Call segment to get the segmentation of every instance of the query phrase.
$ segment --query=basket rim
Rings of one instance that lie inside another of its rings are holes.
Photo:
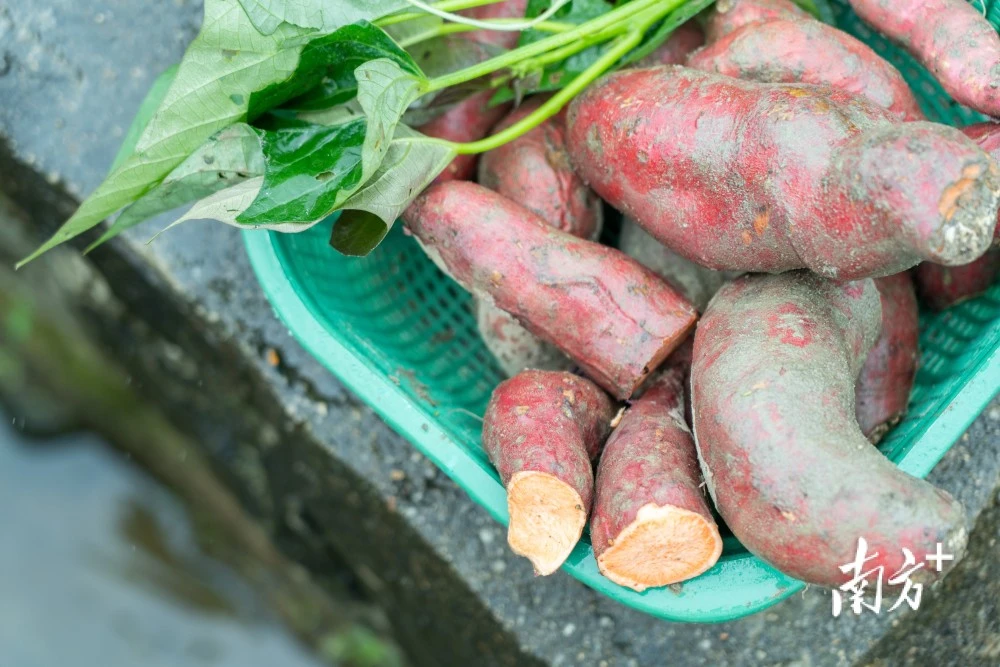
[[[273,310],[302,346],[389,425],[425,455],[497,521],[507,526],[506,493],[502,485],[439,424],[433,412],[411,398],[323,323],[324,319],[296,288],[280,248],[280,233],[266,230],[243,230],[243,238],[253,270]],[[782,574],[750,553],[724,557],[706,573],[684,583],[678,591],[668,588],[650,589],[640,593],[611,582],[599,573],[591,547],[580,541],[561,569],[586,585],[624,605],[668,621],[708,623],[738,619],[768,608],[806,587],[804,583]],[[897,465],[911,475],[925,477],[1000,390],[1000,347],[995,347],[969,374],[966,383],[961,386]]]

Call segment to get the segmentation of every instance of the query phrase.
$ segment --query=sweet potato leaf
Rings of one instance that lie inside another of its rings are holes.
[[[219,132],[194,152],[161,182],[135,202],[127,207],[122,212],[98,240],[88,247],[89,251],[124,231],[156,215],[209,196],[247,179],[263,175],[265,167],[259,131],[245,124],[238,123]]]
[[[408,6],[404,0],[396,0],[389,2],[379,2],[371,0],[238,0],[257,30],[264,35],[273,34],[283,22],[302,28],[328,32],[346,24],[388,14]],[[378,5],[377,15],[371,11]]]
[[[384,239],[390,228],[381,218],[367,211],[355,210],[349,210],[343,212],[336,222],[331,233],[330,245],[341,254],[349,256],[363,256],[368,254]]]
[[[306,77],[299,70],[301,52],[312,41],[329,37],[339,16],[342,23],[381,16],[398,8],[399,0],[358,0],[330,5],[340,13],[324,14],[324,33],[283,21],[268,36],[260,33],[236,0],[206,0],[202,29],[189,47],[159,107],[143,130],[132,152],[81,205],[71,218],[47,241],[19,265],[29,261],[43,252],[88,230],[112,213],[136,200],[159,182],[211,136],[228,125],[248,120],[251,96],[268,89],[267,103],[275,105],[305,91],[307,84],[315,85],[322,77],[322,70]],[[265,110],[258,102],[257,112]]]

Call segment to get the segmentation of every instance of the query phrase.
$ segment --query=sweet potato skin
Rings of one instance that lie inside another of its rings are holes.
[[[490,108],[488,103],[494,92],[490,90],[474,94],[459,102],[449,110],[416,129],[428,136],[461,143],[479,140],[488,135],[490,130],[509,111],[510,105],[500,105]],[[439,183],[455,180],[470,180],[475,176],[479,155],[457,155],[432,183]]]
[[[914,271],[922,301],[934,309],[941,310],[979,295],[985,291],[1000,278],[1000,217],[996,226],[993,246],[981,257],[968,264],[950,267],[929,263],[923,263]],[[992,122],[984,122],[961,128],[963,132],[996,160],[1000,160],[1000,123]]]
[[[904,566],[903,546],[921,560],[939,544],[959,560],[967,539],[962,507],[950,495],[899,470],[865,439],[855,419],[854,383],[881,326],[880,298],[872,280],[837,284],[805,271],[774,275],[743,276],[720,290],[705,313],[695,337],[692,373],[694,432],[703,472],[715,505],[735,535],[751,551],[790,576],[823,586],[840,586],[852,577],[838,568],[854,560],[858,537],[866,537],[870,553],[879,553],[865,568],[884,566],[887,577]],[[911,580],[929,582],[944,576],[929,566],[916,570]]]
[[[911,276],[906,272],[874,280],[880,296],[882,315],[881,332],[870,352],[856,382],[856,417],[861,430],[870,441],[877,443],[891,427],[897,423],[906,412],[919,360],[918,337],[918,307]]]
[[[608,440],[600,459],[596,481],[596,494],[591,521],[591,537],[595,555],[599,558],[627,527],[634,522],[640,509],[650,503],[660,506],[673,506],[700,514],[710,526],[715,523],[701,486],[702,477],[692,436],[684,418],[685,369],[679,366],[671,366],[629,407]]]
[[[457,13],[468,17],[483,20],[503,18],[519,18],[524,17],[528,0],[504,0],[506,1],[463,10]],[[465,38],[482,43],[494,45],[507,49],[514,48],[517,44],[520,32],[484,30],[477,30],[466,33],[461,33]]]
[[[455,181],[430,187],[403,213],[406,224],[437,264],[477,298],[487,299],[516,318],[531,333],[563,350],[597,383],[618,398],[627,398],[650,372],[687,336],[697,316],[694,308],[653,273],[619,251],[560,232],[523,207],[477,184]]]
[[[666,41],[655,50],[636,64],[637,67],[645,67],[659,65],[679,65],[684,64],[691,53],[705,44],[705,33],[698,23],[693,20],[689,20],[677,28]]]
[[[581,238],[595,239],[600,230],[602,219],[602,205],[600,200],[574,171],[566,149],[564,121],[563,116],[556,116],[516,139],[482,155],[479,164],[479,184],[491,189],[531,210],[548,223],[560,230]],[[492,131],[499,132],[534,112],[545,101],[541,96],[527,101],[508,115]]]
[[[491,461],[497,469],[505,487],[517,472],[536,471],[550,474],[568,484],[579,493],[584,503],[584,511],[589,512],[593,496],[593,473],[591,461],[597,456],[607,437],[613,412],[613,402],[595,385],[587,379],[566,372],[527,370],[500,384],[493,392],[484,417],[482,443]]]
[[[813,17],[790,0],[720,0],[715,3],[712,13],[710,12],[706,27],[706,41],[710,44],[730,33],[746,25],[778,19],[809,19]]]
[[[848,0],[858,16],[904,48],[927,68],[955,100],[991,116],[1000,116],[1000,37],[984,16],[965,0]]]
[[[946,264],[967,263],[987,250],[1000,197],[1000,173],[992,159],[957,130],[926,122],[896,123],[886,111],[862,98],[829,88],[748,82],[678,66],[619,71],[598,80],[572,102],[567,119],[567,144],[578,172],[600,196],[637,222],[669,248],[701,265],[720,270],[775,272],[804,268],[841,280],[898,273],[927,258]],[[919,157],[934,154],[934,162]]]
[[[914,96],[899,71],[862,42],[839,30],[810,18],[787,20],[778,19],[742,26],[695,53],[688,59],[687,66],[732,77],[771,83],[801,83],[827,85],[867,98],[903,121],[923,120],[924,116]]]

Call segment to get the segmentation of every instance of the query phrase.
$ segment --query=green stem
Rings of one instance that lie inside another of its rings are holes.
[[[529,115],[498,133],[478,141],[454,145],[457,154],[470,154],[481,153],[503,145],[528,132],[559,112],[561,108],[597,78],[613,66],[640,42],[648,24],[619,37],[609,50],[567,85],[550,98]]]
[[[625,23],[612,26],[594,36],[586,42],[586,46],[582,46],[578,43],[572,43],[553,50],[535,58],[527,59],[516,64],[514,68],[516,72],[522,74],[538,70],[548,64],[560,62],[589,46],[600,43],[631,30]]]
[[[424,41],[450,34],[481,30],[481,28],[464,24],[450,23],[443,23],[434,29],[399,42],[399,47],[406,48]],[[533,29],[545,32],[556,33],[564,32],[575,28],[574,24],[551,21],[543,21],[533,26]],[[501,26],[507,23],[521,23],[525,19],[511,19],[496,19],[489,21]]]
[[[473,66],[430,80],[424,88],[423,93],[432,92],[463,83],[489,74],[497,70],[510,67],[521,61],[541,55],[556,48],[575,43],[582,50],[602,40],[597,37],[606,29],[626,21],[655,7],[655,15],[663,16],[682,4],[687,0],[634,0],[597,18],[582,24],[572,30],[557,34],[500,55]],[[631,22],[629,26],[634,26],[639,22]]]
[[[454,12],[486,5],[495,4],[505,0],[441,0],[443,1],[431,4],[434,8],[449,12]],[[432,15],[425,12],[422,11],[418,12],[405,12],[390,15],[374,21],[374,24],[380,27],[384,27],[401,23],[411,20],[428,17]]]

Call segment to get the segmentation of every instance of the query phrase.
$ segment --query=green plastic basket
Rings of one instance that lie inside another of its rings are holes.
[[[297,339],[324,365],[447,474],[500,523],[508,524],[505,490],[480,445],[481,422],[470,415],[482,415],[492,389],[503,376],[477,334],[467,294],[436,268],[397,224],[379,248],[366,258],[344,258],[328,247],[331,220],[302,233],[246,232],[244,237],[254,269],[272,305]],[[880,449],[905,472],[925,477],[1000,388],[1000,284],[984,296],[939,314],[923,313],[921,343],[923,358],[907,417],[882,443]],[[706,573],[677,587],[653,589],[638,593],[610,582],[600,575],[586,534],[563,568],[585,584],[626,605],[666,620],[713,623],[745,616],[768,607],[802,589],[803,584],[776,571],[745,550],[732,536],[726,539],[721,560]],[[930,119],[961,126],[982,118],[952,102],[923,68],[865,26],[841,2],[831,4],[837,25],[866,42],[904,72]]]

